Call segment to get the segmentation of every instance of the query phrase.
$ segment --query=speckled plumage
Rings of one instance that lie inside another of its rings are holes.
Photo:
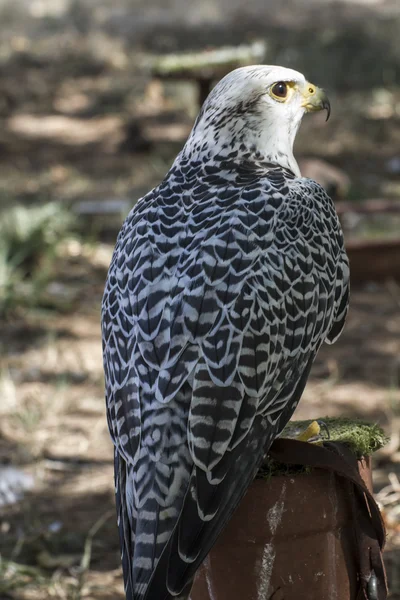
[[[108,423],[115,448],[116,494],[127,600],[167,600],[187,597],[195,572],[248,487],[268,447],[286,424],[300,399],[312,363],[322,341],[334,341],[343,327],[348,301],[348,266],[340,226],[331,200],[316,182],[295,176],[284,160],[261,152],[237,123],[258,117],[257,93],[227,113],[226,105],[214,101],[227,93],[222,85],[204,107],[188,142],[162,183],[141,199],[130,213],[118,237],[104,293],[102,323]]]

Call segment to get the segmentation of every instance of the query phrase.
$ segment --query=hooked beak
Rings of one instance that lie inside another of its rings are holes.
[[[305,86],[300,92],[304,100],[301,106],[305,108],[307,112],[314,112],[326,109],[327,113],[326,122],[330,116],[331,108],[329,100],[324,90],[308,82],[306,82]]]

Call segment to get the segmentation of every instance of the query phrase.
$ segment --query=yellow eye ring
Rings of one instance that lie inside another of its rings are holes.
[[[276,83],[271,87],[271,95],[275,98],[280,101],[284,101],[287,97],[289,88],[287,83],[283,81],[280,81]]]

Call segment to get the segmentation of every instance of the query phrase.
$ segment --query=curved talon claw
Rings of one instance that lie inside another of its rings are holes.
[[[321,431],[322,429],[326,432],[327,440],[330,440],[330,432],[328,426],[325,421],[324,421],[320,419],[319,418],[317,422],[320,427]],[[322,438],[322,435],[321,436]]]

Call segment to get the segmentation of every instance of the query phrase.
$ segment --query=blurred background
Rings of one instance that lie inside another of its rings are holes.
[[[0,0],[0,600],[72,599],[117,600],[123,598],[118,544],[114,513],[112,451],[105,418],[99,316],[102,291],[115,239],[123,218],[135,201],[162,179],[189,132],[200,103],[215,80],[236,66],[252,63],[280,64],[302,71],[309,80],[326,88],[332,101],[332,117],[326,125],[322,114],[305,118],[296,143],[296,152],[303,174],[319,180],[334,197],[343,225],[352,267],[353,292],[348,324],[339,342],[320,351],[296,417],[305,418],[340,415],[361,417],[383,425],[392,442],[375,457],[375,485],[388,527],[388,565],[393,598],[400,598],[400,473],[400,2],[396,0],[205,0]]]

